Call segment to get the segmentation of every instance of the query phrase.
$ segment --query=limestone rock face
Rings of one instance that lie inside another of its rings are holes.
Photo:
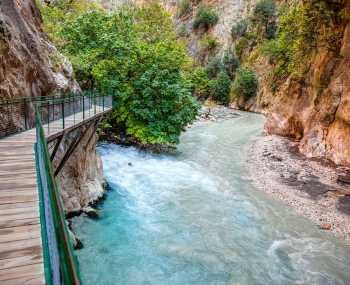
[[[35,0],[18,1],[14,0],[2,0],[0,3],[0,100],[22,97],[33,97],[47,95],[54,91],[71,92],[80,90],[79,86],[73,78],[73,71],[70,62],[63,56],[56,49],[48,40],[41,28],[41,15],[35,4]],[[12,123],[16,124],[15,119]]]
[[[350,166],[350,22],[344,23],[342,44],[339,54],[335,55],[326,50],[320,50],[311,65],[310,69],[306,75],[302,84],[291,80],[287,80],[277,94],[261,93],[257,99],[263,101],[268,101],[270,105],[268,109],[269,116],[266,125],[266,130],[270,133],[293,137],[300,140],[299,148],[302,153],[309,157],[317,157],[330,159],[337,164]],[[320,93],[319,83],[320,79],[323,85]]]
[[[103,186],[104,182],[103,173],[103,168],[101,159],[96,152],[97,135],[93,133],[93,128],[90,128],[84,136],[82,140],[69,159],[57,177],[57,181],[60,189],[64,208],[66,214],[74,213],[78,213],[90,204],[100,199],[103,195],[105,190]],[[54,161],[54,165],[58,165],[70,145],[78,135],[85,131],[82,127],[65,136],[61,143],[60,147],[57,153]]]
[[[256,0],[213,0],[191,1],[191,9],[180,18],[178,14],[180,0],[175,0],[169,1],[165,0],[161,1],[173,17],[178,30],[184,30],[188,36],[187,41],[188,45],[188,49],[191,55],[203,60],[203,52],[200,43],[204,32],[200,30],[194,30],[192,27],[193,21],[199,7],[203,5],[204,6],[212,7],[217,13],[219,17],[218,23],[207,32],[216,38],[219,44],[215,53],[222,53],[232,45],[231,30],[233,25],[247,16],[256,3]],[[205,57],[204,60],[208,60]]]

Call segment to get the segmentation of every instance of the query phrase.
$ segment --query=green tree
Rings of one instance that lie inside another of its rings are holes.
[[[196,14],[195,18],[193,22],[193,28],[198,29],[196,28],[203,27],[207,30],[211,27],[217,24],[219,18],[216,12],[208,7],[204,6],[200,6]]]
[[[113,113],[109,120],[110,125],[123,128],[128,135],[142,144],[174,144],[178,142],[179,135],[186,125],[194,119],[198,110],[198,106],[184,80],[182,70],[187,58],[185,46],[180,42],[176,40],[176,34],[170,18],[164,9],[156,1],[152,1],[143,7],[125,6],[116,11],[108,12],[101,10],[90,10],[65,22],[60,32],[61,39],[65,44],[62,50],[72,61],[78,81],[86,88],[95,87],[104,92],[113,92],[116,97]]]
[[[256,96],[256,94],[258,86],[258,81],[256,76],[255,71],[248,68],[239,68],[236,74],[236,75],[232,88],[232,93],[233,97],[242,96],[246,100],[250,99],[252,97]]]
[[[230,96],[231,80],[229,76],[225,71],[221,71],[213,82],[212,87],[212,95],[215,100],[223,104],[228,105],[230,102]]]

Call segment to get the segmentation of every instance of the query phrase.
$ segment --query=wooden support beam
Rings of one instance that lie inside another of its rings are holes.
[[[65,134],[64,131],[61,136],[58,137],[55,145],[50,157],[51,163],[54,160],[56,153],[63,138]]]
[[[60,162],[54,173],[55,178],[56,177],[62,169],[65,164],[71,155],[84,137],[90,128],[94,123],[94,121],[92,121],[85,130],[82,133],[81,132],[79,137],[76,137],[70,145],[64,156]]]

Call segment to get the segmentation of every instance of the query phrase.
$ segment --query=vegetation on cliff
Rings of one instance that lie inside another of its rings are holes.
[[[178,142],[178,138],[184,127],[194,119],[197,113],[198,105],[192,96],[184,75],[184,67],[188,60],[185,47],[176,37],[174,27],[169,16],[162,7],[155,0],[141,7],[129,6],[124,6],[115,11],[107,12],[94,5],[88,5],[83,0],[79,0],[73,5],[62,1],[55,5],[43,8],[44,20],[49,33],[60,46],[62,51],[69,57],[73,64],[77,78],[83,87],[87,89],[96,88],[104,92],[113,92],[115,96],[114,112],[108,120],[108,124],[112,127],[122,128],[126,134],[141,144],[173,144]],[[50,26],[59,28],[51,31]],[[77,9],[76,3],[82,4]],[[62,14],[69,15],[61,18]]]
[[[250,16],[232,27],[232,35],[236,52],[240,59],[243,63],[254,68],[254,64],[260,56],[266,57],[271,67],[266,69],[266,73],[270,72],[266,77],[273,93],[289,76],[297,80],[302,80],[305,74],[309,69],[310,65],[313,60],[317,50],[324,48],[336,52],[340,47],[340,43],[342,36],[342,31],[337,28],[344,14],[339,4],[323,0],[319,1],[287,2],[277,7],[274,0],[260,0]]]

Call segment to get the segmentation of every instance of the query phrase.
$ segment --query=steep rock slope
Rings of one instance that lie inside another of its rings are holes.
[[[278,92],[273,96],[267,92],[262,93],[258,98],[261,102],[266,101],[270,102],[268,121],[266,125],[266,130],[270,133],[293,137],[300,140],[299,148],[302,153],[309,157],[324,157],[333,161],[337,164],[346,165],[350,165],[350,24],[349,20],[344,20],[340,28],[343,32],[343,36],[340,50],[335,54],[323,49],[318,50],[317,54],[304,78],[302,82],[294,82],[290,78],[283,84]],[[350,10],[350,2],[343,1],[344,6],[347,5],[346,9]],[[323,86],[322,92],[319,92],[319,81],[321,81]]]
[[[268,133],[291,137],[300,141],[299,148],[302,153],[308,157],[328,158],[337,164],[350,166],[350,29],[349,19],[350,11],[350,2],[346,0],[328,1],[327,2],[337,5],[343,14],[342,20],[335,28],[342,36],[341,41],[335,51],[319,46],[314,47],[310,64],[304,63],[308,68],[299,81],[290,76],[273,91],[267,79],[273,68],[266,58],[255,56],[254,52],[259,53],[257,48],[248,47],[245,55],[248,60],[241,65],[252,67],[256,71],[259,81],[259,88],[257,97],[247,100],[237,97],[231,106],[247,110],[265,113],[268,119],[265,127]],[[227,48],[235,49],[237,43],[233,42],[230,31],[234,23],[250,15],[258,1],[248,0],[206,0],[204,1],[190,1],[192,7],[182,17],[178,17],[179,1],[165,1],[165,5],[173,15],[176,25],[181,29],[185,28],[189,31],[188,44],[190,52],[195,56],[200,52],[200,35],[190,27],[199,5],[205,5],[213,8],[218,12],[219,22],[208,32],[212,35],[216,36],[220,44],[217,55]],[[276,2],[277,5],[287,4],[292,5],[311,2],[311,0],[304,1],[285,0]]]
[[[200,41],[203,36],[203,31],[192,29],[193,21],[198,10],[202,6],[213,8],[217,12],[219,20],[217,24],[209,30],[209,34],[216,38],[218,42],[217,53],[221,53],[232,45],[232,40],[230,35],[232,26],[240,20],[246,17],[254,6],[256,0],[213,0],[189,1],[190,5],[187,12],[183,13],[183,15],[179,15],[180,7],[180,0],[169,1],[163,0],[162,3],[171,14],[180,33],[186,33],[189,51],[194,56],[199,58],[201,51]]]
[[[12,0],[4,0],[0,2],[0,100],[22,97],[32,97],[46,95],[54,91],[76,91],[80,88],[73,78],[73,72],[72,67],[68,60],[62,56],[52,44],[50,44],[45,35],[41,29],[41,18],[40,13],[35,4],[35,0],[20,1]],[[16,121],[15,117],[9,122],[2,117],[0,121],[4,123],[17,125],[23,123]]]
[[[50,43],[41,28],[41,15],[35,4],[35,0],[18,1],[14,0],[0,0],[0,100],[22,97],[46,96],[55,91],[66,92],[75,92],[81,89],[74,79],[72,66],[68,60],[58,52],[56,48]],[[86,135],[91,141],[83,140],[61,172],[58,179],[66,214],[80,210],[91,202],[95,201],[103,195],[103,182],[102,163],[96,152],[97,135],[90,132]],[[8,122],[7,117],[1,117],[5,112],[0,108],[0,138],[2,129],[14,125],[18,128],[23,127],[23,122],[16,119],[16,113]],[[63,139],[60,150],[56,155],[56,164],[60,161],[64,154],[64,150],[68,148],[76,134],[72,133]],[[27,114],[34,115],[32,108]]]

